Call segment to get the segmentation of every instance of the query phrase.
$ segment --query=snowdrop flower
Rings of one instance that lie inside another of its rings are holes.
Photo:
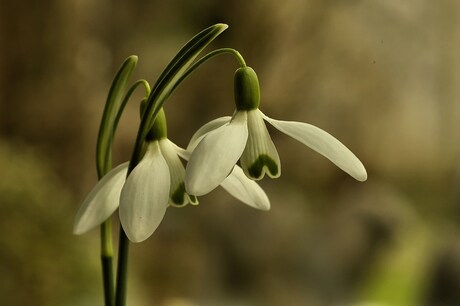
[[[140,242],[146,239],[154,232],[161,222],[168,206],[182,207],[189,203],[198,204],[196,197],[186,193],[184,182],[185,170],[178,156],[187,160],[191,153],[179,147],[167,138],[165,116],[163,110],[157,115],[152,130],[146,140],[146,152],[142,159],[126,179],[129,162],[124,163],[115,168],[102,178],[88,195],[79,210],[75,219],[74,234],[82,234],[103,223],[119,206],[119,213],[122,226],[129,239],[134,242]],[[253,207],[263,210],[267,210],[271,207],[268,198],[260,186],[246,177],[240,168],[235,167],[230,176],[222,182],[222,186],[231,194],[241,201]]]
[[[129,163],[125,163],[115,168],[102,178],[86,198],[77,215],[73,233],[80,234],[103,222],[119,207],[120,220],[124,230],[131,241],[138,242],[147,239],[155,230],[162,220],[169,205],[176,206],[183,206],[189,203],[198,204],[196,196],[190,196],[185,192],[184,183],[185,170],[175,149],[175,145],[167,138],[166,123],[164,112],[162,109],[157,116],[150,132],[146,140],[144,156],[128,177],[126,178]]]
[[[276,149],[266,127],[264,120],[280,131],[304,144],[327,158],[344,171],[359,181],[364,181],[368,178],[364,166],[354,154],[338,140],[326,132],[310,124],[298,122],[275,120],[262,113],[259,109],[260,95],[258,77],[252,68],[245,66],[235,72],[234,82],[236,111],[232,117],[222,117],[210,122],[203,127],[201,133],[195,137],[201,139],[194,150],[186,169],[185,180],[185,186],[188,193],[199,196],[206,194],[222,183],[239,160],[244,173],[250,178],[256,180],[263,178],[265,174],[272,178],[279,177],[281,173],[280,160]]]

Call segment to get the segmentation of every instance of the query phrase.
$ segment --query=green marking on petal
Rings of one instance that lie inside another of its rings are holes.
[[[190,202],[193,205],[198,205],[199,203],[197,197],[192,195],[189,195],[186,193],[184,181],[178,187],[171,195],[170,199],[171,203],[170,204],[175,207],[183,207]]]
[[[247,170],[247,171],[251,178],[256,179],[262,179],[265,173],[264,169],[268,169],[268,175],[273,178],[279,176],[279,169],[277,164],[271,157],[266,154],[261,154],[256,160]]]
[[[190,204],[194,205],[198,205],[199,203],[198,199],[197,197],[193,195],[189,195],[190,203]]]
[[[180,206],[183,206],[187,203],[184,203],[185,193],[186,193],[185,188],[185,184],[183,183],[181,183],[175,191],[171,194],[171,198],[172,204]]]

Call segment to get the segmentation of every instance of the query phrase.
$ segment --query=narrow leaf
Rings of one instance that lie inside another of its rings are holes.
[[[128,82],[137,64],[137,56],[132,55],[126,59],[119,69],[111,85],[105,106],[100,126],[97,144],[96,162],[99,179],[100,178],[105,175],[111,168],[111,147],[114,133],[114,129],[118,112],[122,104],[123,96]]]
[[[149,130],[154,119],[166,100],[175,88],[177,83],[188,68],[193,62],[203,49],[225,30],[228,26],[224,24],[216,24],[202,31],[196,35],[188,42],[184,46],[172,60],[168,65],[160,76],[153,88],[147,102],[146,108],[144,113],[142,119],[137,136],[135,148],[131,159],[130,172],[139,161],[142,144]]]

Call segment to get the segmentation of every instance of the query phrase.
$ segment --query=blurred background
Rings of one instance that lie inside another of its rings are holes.
[[[207,48],[234,47],[258,73],[262,93],[261,110],[273,118],[309,122],[333,134],[351,149],[366,166],[370,178],[364,184],[354,180],[324,158],[277,131],[270,129],[282,161],[282,176],[276,180],[265,179],[260,182],[270,198],[273,208],[268,212],[254,211],[219,189],[201,198],[199,207],[171,208],[156,233],[144,243],[131,245],[128,305],[147,306],[260,306],[359,306],[460,306],[460,142],[457,137],[460,126],[460,17],[460,2],[452,0],[438,1],[360,0],[338,1],[301,0],[267,1],[136,1],[116,0],[24,1],[0,0],[0,300],[2,305],[103,305],[99,258],[99,230],[80,236],[72,236],[73,218],[82,200],[96,183],[95,144],[104,103],[113,75],[126,57],[134,53],[140,57],[133,79],[145,78],[152,84],[176,52],[196,33],[218,21],[231,26]],[[166,104],[170,139],[185,147],[194,131],[208,120],[234,112],[232,79],[238,63],[231,56],[221,56],[209,62],[183,83]],[[124,114],[114,146],[115,164],[129,159],[139,121],[137,103],[132,103]]]

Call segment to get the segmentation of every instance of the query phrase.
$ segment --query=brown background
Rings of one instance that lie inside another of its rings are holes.
[[[102,305],[98,230],[77,237],[71,234],[74,215],[80,203],[96,181],[94,154],[98,126],[109,85],[118,66],[131,53],[140,56],[134,78],[146,78],[151,84],[182,45],[198,31],[219,21],[231,26],[210,47],[234,47],[258,73],[262,92],[261,110],[277,119],[304,121],[322,127],[346,144],[364,162],[370,177],[366,183],[356,182],[322,157],[270,128],[281,157],[283,175],[277,180],[266,179],[261,182],[272,202],[271,212],[258,212],[239,203],[220,189],[200,199],[200,206],[169,210],[157,232],[146,242],[132,246],[128,305],[188,306],[193,305],[281,305],[360,305],[370,301],[395,306],[426,305],[460,305],[460,246],[458,238],[459,187],[460,51],[460,4],[456,1],[351,0],[347,1],[292,0],[276,1],[106,1],[73,0],[25,1],[1,0],[0,5],[0,295],[1,305]],[[212,60],[185,82],[166,104],[170,138],[183,147],[198,127],[217,116],[230,115],[233,110],[232,77],[238,63],[228,55]],[[138,105],[131,104],[124,115],[115,143],[115,162],[125,161],[130,155],[138,123]]]

